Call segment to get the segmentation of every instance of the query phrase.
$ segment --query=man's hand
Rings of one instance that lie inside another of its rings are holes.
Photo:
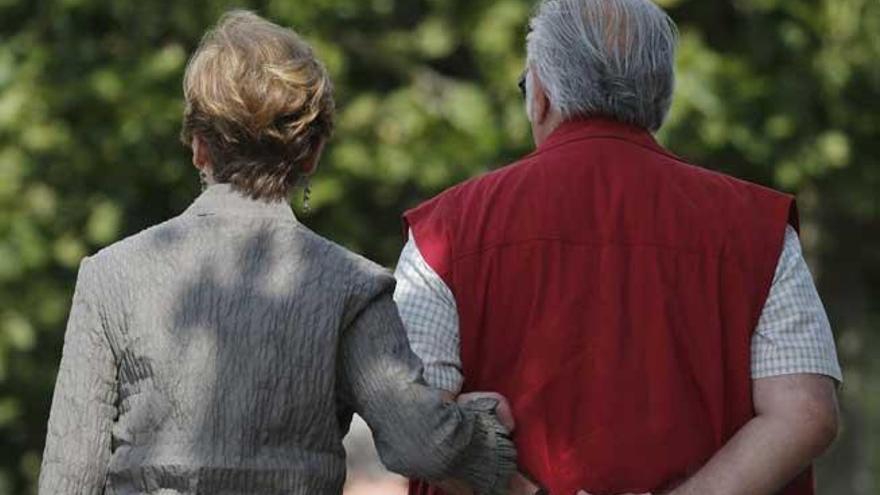
[[[520,473],[516,473],[512,479],[508,495],[534,495],[538,493],[541,488],[524,475]]]
[[[520,473],[516,473],[512,479],[507,495],[534,495],[539,492],[540,487],[531,482],[527,477]],[[474,495],[473,491],[466,483],[455,480],[447,480],[436,484],[442,491],[448,495]]]
[[[450,479],[435,483],[435,485],[448,495],[475,495],[473,489],[466,483],[462,481]]]

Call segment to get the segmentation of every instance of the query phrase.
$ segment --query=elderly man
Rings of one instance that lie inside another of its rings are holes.
[[[673,96],[676,29],[669,17],[649,0],[544,0],[531,22],[524,92],[537,150],[514,164],[451,189],[405,214],[410,236],[399,261],[395,296],[415,350],[425,362],[427,380],[454,395],[475,390],[496,390],[509,398],[517,423],[516,439],[521,469],[552,494],[648,492],[681,494],[806,495],[814,492],[810,463],[832,443],[838,426],[835,384],[842,379],[829,323],[800,250],[793,197],[688,164],[659,145],[651,136],[663,123]],[[439,493],[436,489],[414,481],[410,493]]]

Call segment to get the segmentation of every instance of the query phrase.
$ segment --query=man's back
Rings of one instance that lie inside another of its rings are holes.
[[[834,380],[841,380],[830,326],[800,249],[791,197],[684,164],[658,146],[650,135],[662,127],[674,98],[677,31],[674,21],[651,0],[545,0],[529,20],[524,71],[519,83],[537,152],[520,163],[450,190],[405,215],[412,233],[398,263],[396,299],[414,349],[424,361],[427,381],[453,393],[485,386],[510,396],[516,416],[520,466],[556,495],[583,490],[594,495],[655,492],[686,478],[671,494],[812,495],[808,465],[830,445],[838,428]],[[413,483],[411,493],[433,492],[423,484]]]
[[[585,486],[599,493],[652,490],[683,479],[696,470],[752,416],[749,343],[772,281],[794,202],[790,197],[683,163],[660,148],[647,132],[603,119],[565,123],[539,150],[522,162],[454,188],[406,215],[416,244],[427,262],[451,289],[458,312],[464,391],[494,389],[510,398],[518,423],[517,440],[522,468],[547,484],[552,493],[571,493]]]

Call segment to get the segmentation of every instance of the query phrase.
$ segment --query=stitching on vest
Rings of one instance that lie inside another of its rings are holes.
[[[702,256],[712,256],[698,248],[657,243],[639,242],[603,241],[591,242],[575,242],[559,238],[547,237],[535,237],[514,241],[498,242],[484,246],[479,249],[460,254],[452,258],[453,263],[460,261],[465,258],[474,256],[490,250],[514,246],[531,243],[546,242],[557,242],[571,246],[588,247],[630,247],[634,248],[641,247],[650,247],[670,250],[681,251]]]

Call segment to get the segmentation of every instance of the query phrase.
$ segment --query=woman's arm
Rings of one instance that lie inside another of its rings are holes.
[[[481,494],[504,494],[515,469],[515,450],[506,430],[495,415],[493,401],[479,401],[471,406],[462,408],[444,396],[442,391],[428,387],[423,381],[421,363],[411,350],[390,291],[385,291],[364,308],[343,335],[339,359],[341,388],[346,401],[362,416],[372,429],[378,451],[383,462],[389,469],[406,476],[434,481],[452,479],[464,481]]]
[[[81,264],[65,337],[62,358],[57,376],[39,482],[39,493],[47,495],[78,494],[102,494],[110,455],[111,426],[116,414],[115,404],[117,395],[115,362],[97,308],[98,299],[94,293],[97,287],[87,258]]]

